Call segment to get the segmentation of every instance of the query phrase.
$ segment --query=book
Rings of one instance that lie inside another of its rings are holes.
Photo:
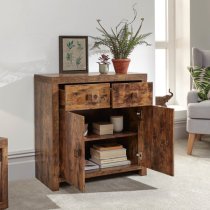
[[[123,145],[115,143],[105,143],[103,144],[95,144],[94,143],[93,148],[100,151],[112,150],[115,149],[119,149],[123,148]]]
[[[101,130],[113,130],[113,124],[112,124],[109,122],[95,122],[92,124],[94,129]]]
[[[130,165],[131,163],[131,161],[130,160],[126,160],[124,161],[115,162],[111,163],[108,163],[100,165],[100,168],[104,168],[113,167],[119,166]]]
[[[89,160],[85,160],[85,169],[86,171],[89,170],[99,169],[99,165]]]
[[[112,150],[102,151],[97,150],[93,148],[90,148],[90,153],[92,158],[93,157],[99,159],[115,158],[118,157],[126,156],[126,149],[124,148]]]
[[[107,130],[103,130],[93,129],[93,133],[100,135],[104,135],[113,134],[113,129]]]
[[[90,160],[95,163],[99,165],[110,163],[123,161],[127,160],[127,156],[124,156],[115,158],[103,159],[98,159],[94,157],[90,157],[92,158]]]

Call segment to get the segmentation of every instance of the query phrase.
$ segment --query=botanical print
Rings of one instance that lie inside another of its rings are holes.
[[[73,38],[63,38],[63,70],[87,70],[86,61],[86,41],[85,39]]]

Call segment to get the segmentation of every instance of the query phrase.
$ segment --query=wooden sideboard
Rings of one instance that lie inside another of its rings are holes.
[[[2,210],[8,208],[8,140],[5,138],[0,137],[0,210]]]
[[[35,137],[36,159],[36,177],[53,191],[59,190],[59,184],[63,180],[73,185],[83,191],[85,191],[85,180],[94,177],[120,173],[131,172],[138,173],[141,175],[146,175],[146,168],[150,168],[171,175],[174,173],[173,157],[173,109],[152,105],[153,90],[152,83],[147,82],[147,74],[112,74],[102,75],[97,74],[65,74],[35,75]],[[106,142],[111,141],[121,143],[127,150],[127,155],[132,165],[95,170],[93,171],[85,171],[85,160],[90,157],[90,147],[97,142]],[[108,121],[111,115],[123,115],[124,119],[124,130],[120,133],[115,133],[112,135],[101,135],[92,134],[91,122],[102,121]],[[85,123],[88,123],[88,136],[83,136]]]

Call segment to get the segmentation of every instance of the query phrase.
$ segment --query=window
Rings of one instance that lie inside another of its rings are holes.
[[[174,44],[174,10],[175,6],[174,4],[174,0],[155,0],[155,39],[156,43],[155,58],[155,95],[160,96],[168,94],[169,87],[172,92],[176,91],[175,90],[175,82],[174,67],[175,63],[173,57],[174,59],[174,51],[175,53]],[[174,97],[173,100],[170,100],[170,103],[174,103]]]

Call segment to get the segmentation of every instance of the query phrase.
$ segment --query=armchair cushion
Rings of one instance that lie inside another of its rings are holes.
[[[189,67],[188,69],[190,73],[196,88],[198,91],[198,95],[201,100],[206,100],[210,98],[210,67],[208,67],[204,68],[195,66],[196,67]]]
[[[190,90],[187,95],[187,104],[192,103],[196,103],[201,101],[201,100],[198,95],[198,91],[196,90]]]
[[[204,101],[203,101],[199,103],[189,103],[188,106],[188,118],[201,119],[210,119],[210,100],[206,100]]]

